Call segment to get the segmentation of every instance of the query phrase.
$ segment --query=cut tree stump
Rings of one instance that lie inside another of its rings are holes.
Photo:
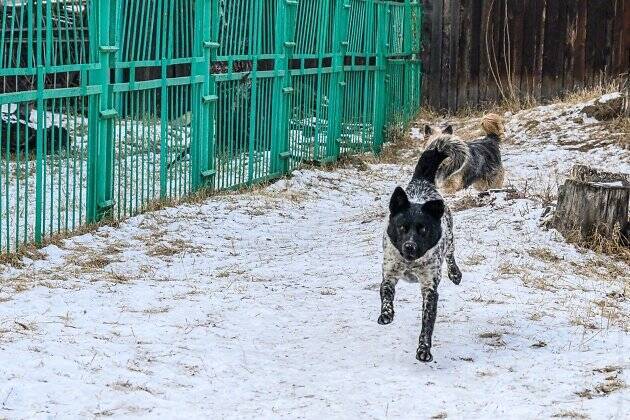
[[[571,175],[559,189],[557,206],[551,224],[556,229],[568,240],[591,240],[595,235],[613,240],[619,240],[623,243],[627,244],[630,225],[628,218],[630,195],[630,174],[615,173],[599,171],[584,165],[575,165],[572,170]]]

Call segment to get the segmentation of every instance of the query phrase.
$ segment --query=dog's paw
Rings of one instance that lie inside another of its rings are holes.
[[[434,359],[433,358],[430,352],[430,349],[422,348],[418,348],[416,355],[416,359],[422,362],[426,363],[430,362]]]
[[[392,311],[388,311],[390,312],[382,312],[378,319],[378,324],[382,325],[386,325],[391,323],[392,322],[394,317],[394,312]]]
[[[455,285],[459,285],[460,284],[462,279],[462,275],[461,271],[457,268],[454,268],[448,271],[449,280],[450,279]]]

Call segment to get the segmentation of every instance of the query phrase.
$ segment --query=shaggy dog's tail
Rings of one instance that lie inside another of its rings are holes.
[[[494,137],[500,140],[504,137],[504,128],[503,124],[502,117],[498,115],[493,113],[489,113],[483,117],[481,122],[481,126],[487,136]]]
[[[447,156],[439,166],[436,176],[437,182],[442,182],[463,169],[469,158],[469,149],[466,143],[459,138],[452,135],[443,134],[436,137],[428,146],[425,152],[432,150],[439,152]]]
[[[448,157],[445,153],[437,149],[434,148],[430,149],[426,149],[420,157],[413,174],[412,180],[416,180],[423,179],[435,185],[436,183],[436,175],[441,165]]]

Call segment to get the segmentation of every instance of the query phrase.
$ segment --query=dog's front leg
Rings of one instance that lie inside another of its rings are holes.
[[[393,305],[395,293],[395,288],[398,280],[396,276],[385,272],[383,275],[383,279],[380,287],[381,305],[381,313],[378,319],[378,324],[385,325],[391,323],[394,317],[394,310]]]
[[[438,294],[436,290],[438,281],[436,280],[431,288],[423,288],[422,292],[423,296],[422,328],[419,340],[419,345],[417,351],[416,358],[420,361],[425,362],[429,362],[433,359],[430,351],[432,343],[432,337],[436,316],[437,310]]]

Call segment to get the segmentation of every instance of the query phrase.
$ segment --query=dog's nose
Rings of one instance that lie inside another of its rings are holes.
[[[404,242],[403,248],[405,252],[410,254],[415,253],[416,249],[416,245],[414,243],[410,242],[406,242],[405,244]]]

